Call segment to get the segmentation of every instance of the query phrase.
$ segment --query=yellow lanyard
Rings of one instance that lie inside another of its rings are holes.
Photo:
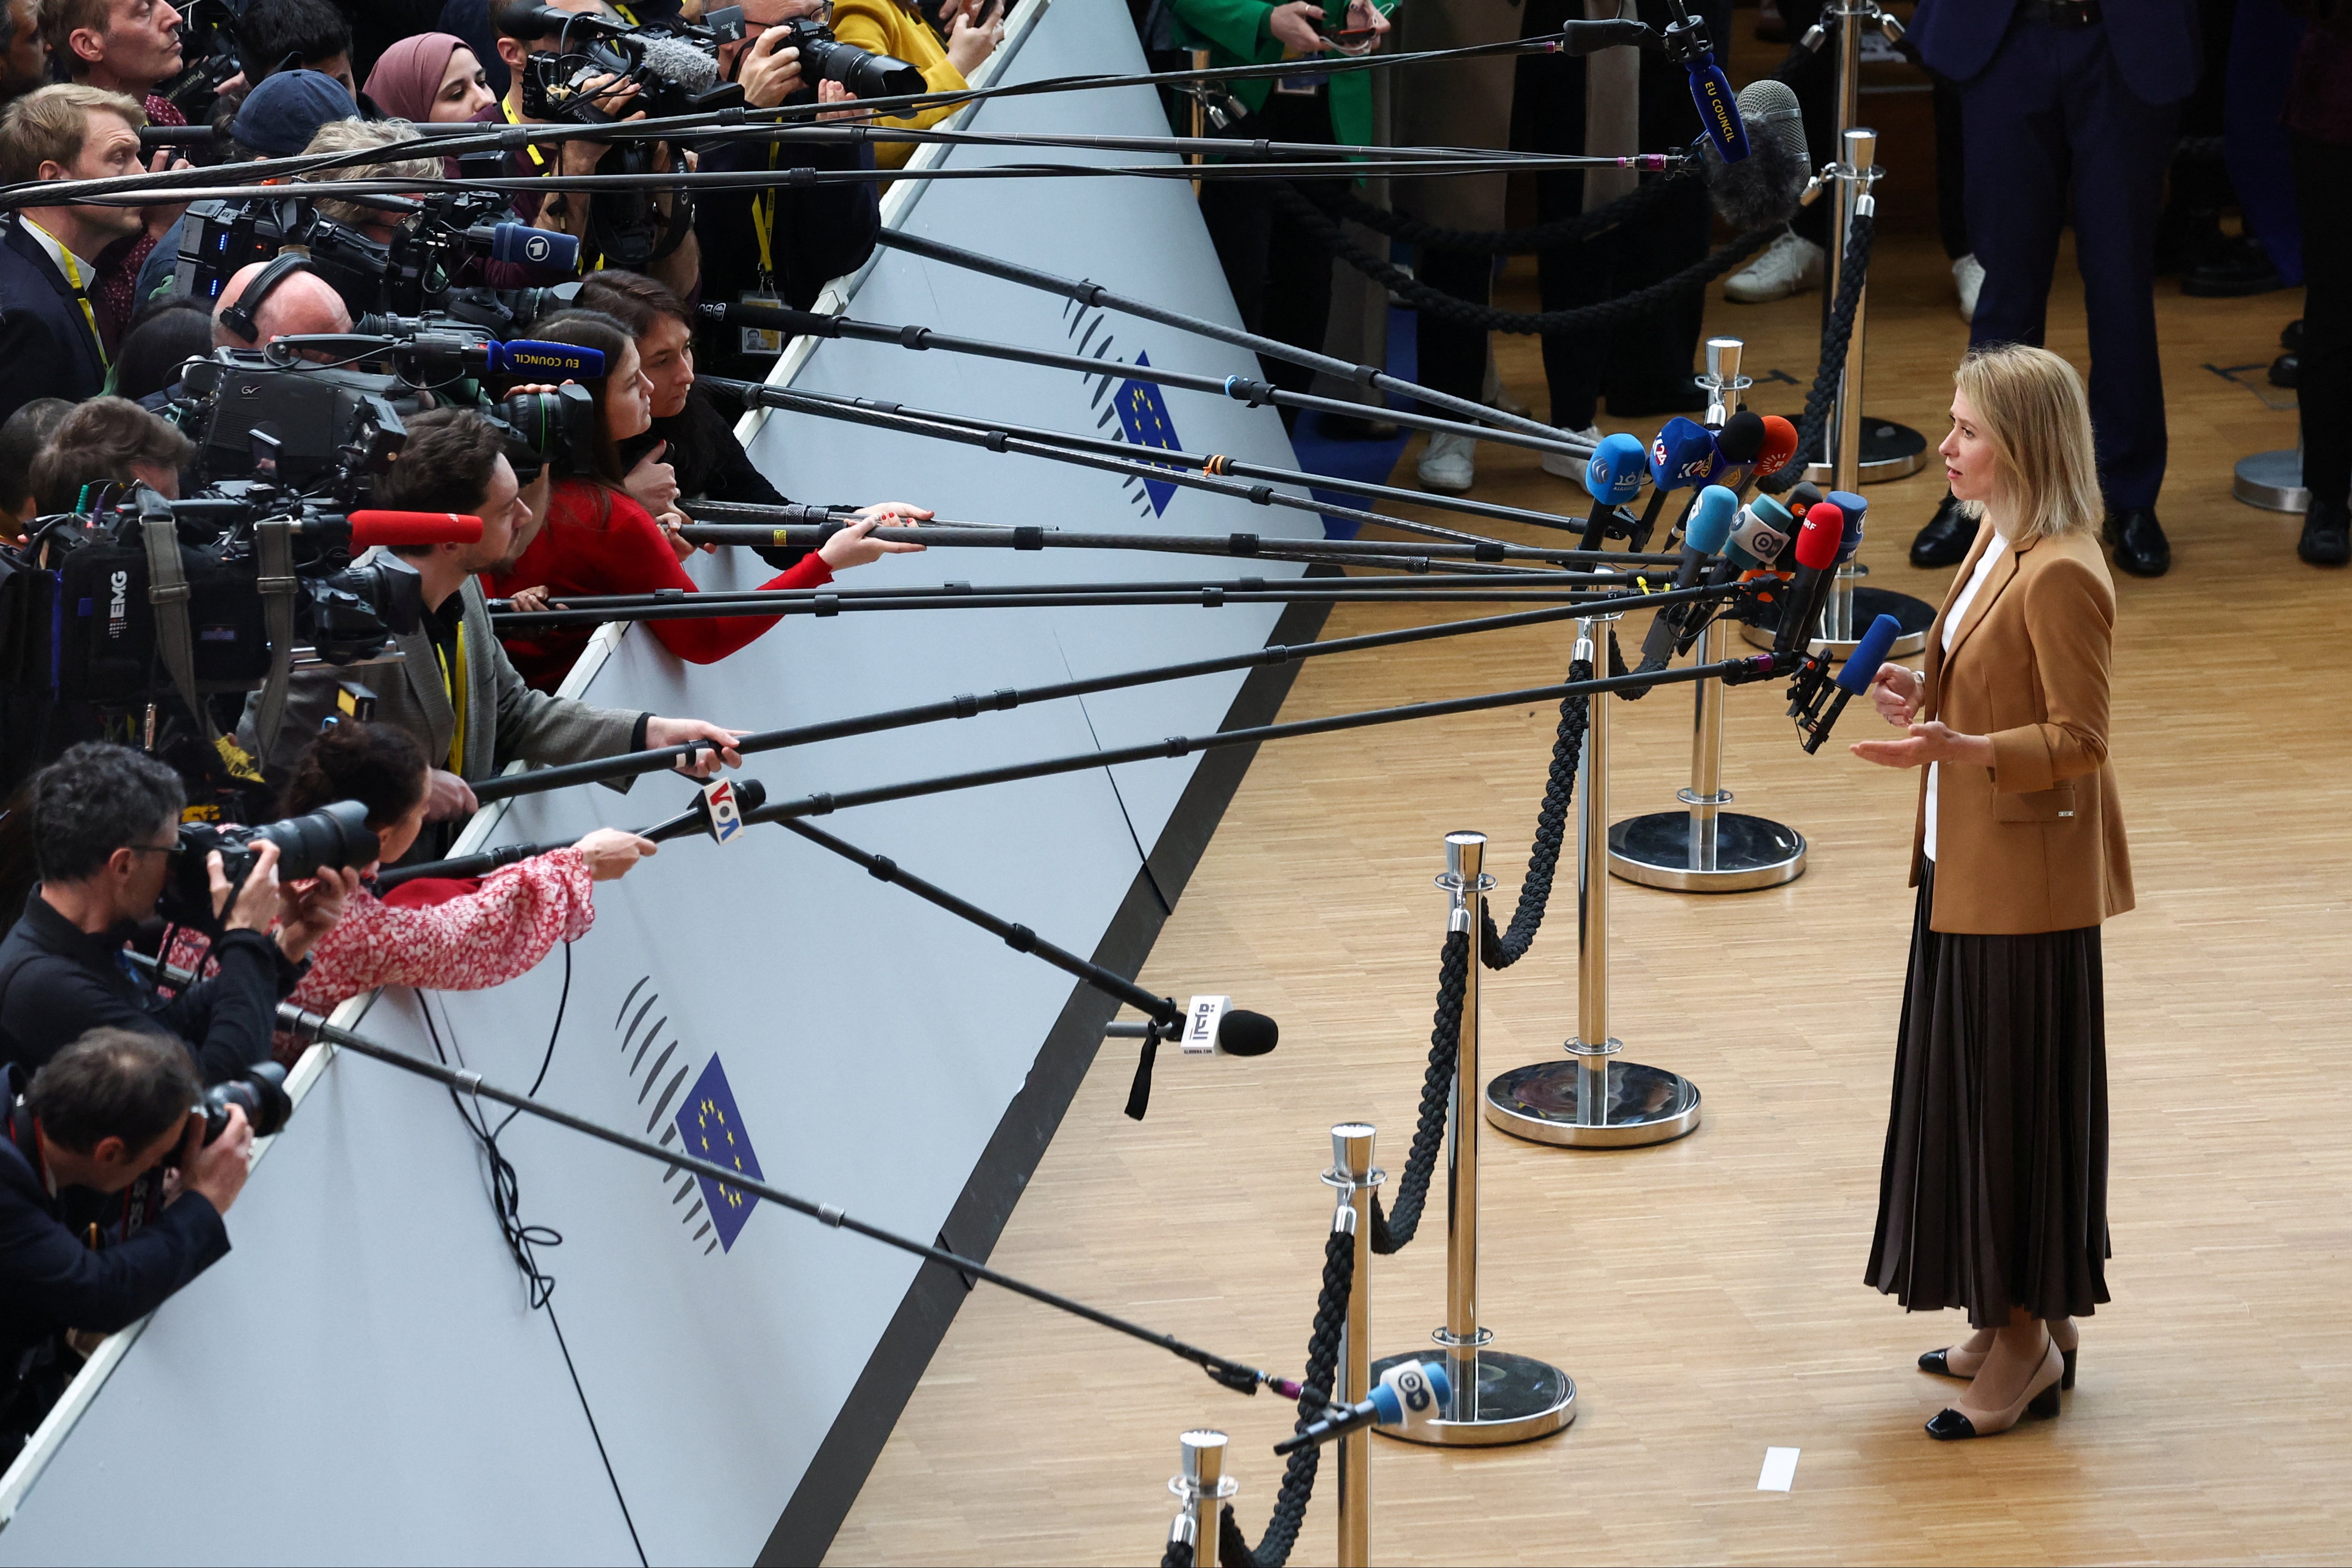
[[[751,206],[761,268],[760,279],[762,289],[773,289],[774,269],[772,254],[772,232],[775,210],[775,192],[771,188],[753,196]],[[772,172],[777,167],[778,145],[771,142],[768,153],[768,167]]]
[[[436,652],[454,716],[453,735],[448,758],[448,770],[463,778],[466,732],[467,707],[465,693],[465,629],[462,620],[456,632],[454,668],[452,659],[436,645]]]
[[[82,277],[74,255],[59,241],[55,253],[64,270],[71,290],[85,318],[102,368],[110,364],[95,317],[93,307],[83,287]]]
[[[500,111],[507,122],[511,125],[519,125],[522,123],[509,100],[502,98],[499,101]],[[539,147],[534,143],[526,143],[526,150],[532,163],[544,173],[547,167],[546,159]]]

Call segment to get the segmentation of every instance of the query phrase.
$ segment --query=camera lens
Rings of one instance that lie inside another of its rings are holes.
[[[251,1066],[241,1077],[215,1086],[206,1090],[203,1103],[206,1121],[205,1142],[209,1145],[226,1131],[229,1107],[240,1107],[257,1138],[273,1135],[284,1127],[292,1110],[291,1101],[283,1086],[287,1076],[285,1068],[273,1060]]]
[[[376,835],[365,826],[366,806],[359,801],[344,801],[255,829],[254,838],[278,844],[280,853],[278,874],[282,882],[314,876],[320,868],[363,866],[377,858],[381,846]]]

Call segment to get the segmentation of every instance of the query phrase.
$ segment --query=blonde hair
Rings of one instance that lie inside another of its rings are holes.
[[[397,119],[369,122],[352,118],[328,121],[320,125],[303,151],[304,155],[386,147],[422,138],[414,123]],[[441,159],[430,157],[333,168],[301,177],[307,181],[329,182],[361,179],[432,179],[443,174]],[[338,222],[350,225],[389,220],[394,216],[375,207],[320,195],[316,204],[320,212]]]
[[[115,113],[135,131],[149,123],[142,102],[127,95],[82,84],[51,84],[14,100],[0,116],[0,183],[21,184],[38,180],[41,164],[52,162],[68,168],[80,157],[89,135],[88,112],[101,111]]]
[[[2001,344],[1970,351],[1956,372],[1955,384],[1974,409],[1999,463],[1996,488],[2011,510],[2019,536],[2053,538],[2091,531],[2099,525],[2103,513],[2092,426],[2083,383],[2068,361],[2044,349],[2018,344]],[[1962,503],[1965,516],[1981,516],[1981,502]]]

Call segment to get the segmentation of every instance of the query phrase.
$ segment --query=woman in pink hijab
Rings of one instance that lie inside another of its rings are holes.
[[[477,56],[460,38],[447,33],[429,32],[401,39],[383,53],[370,74],[364,91],[385,114],[416,122],[462,123],[469,121],[495,101]]]

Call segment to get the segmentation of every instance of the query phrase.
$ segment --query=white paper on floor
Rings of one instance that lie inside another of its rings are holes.
[[[1801,1451],[1798,1447],[1771,1447],[1767,1449],[1757,1489],[1762,1490],[1790,1491]]]

